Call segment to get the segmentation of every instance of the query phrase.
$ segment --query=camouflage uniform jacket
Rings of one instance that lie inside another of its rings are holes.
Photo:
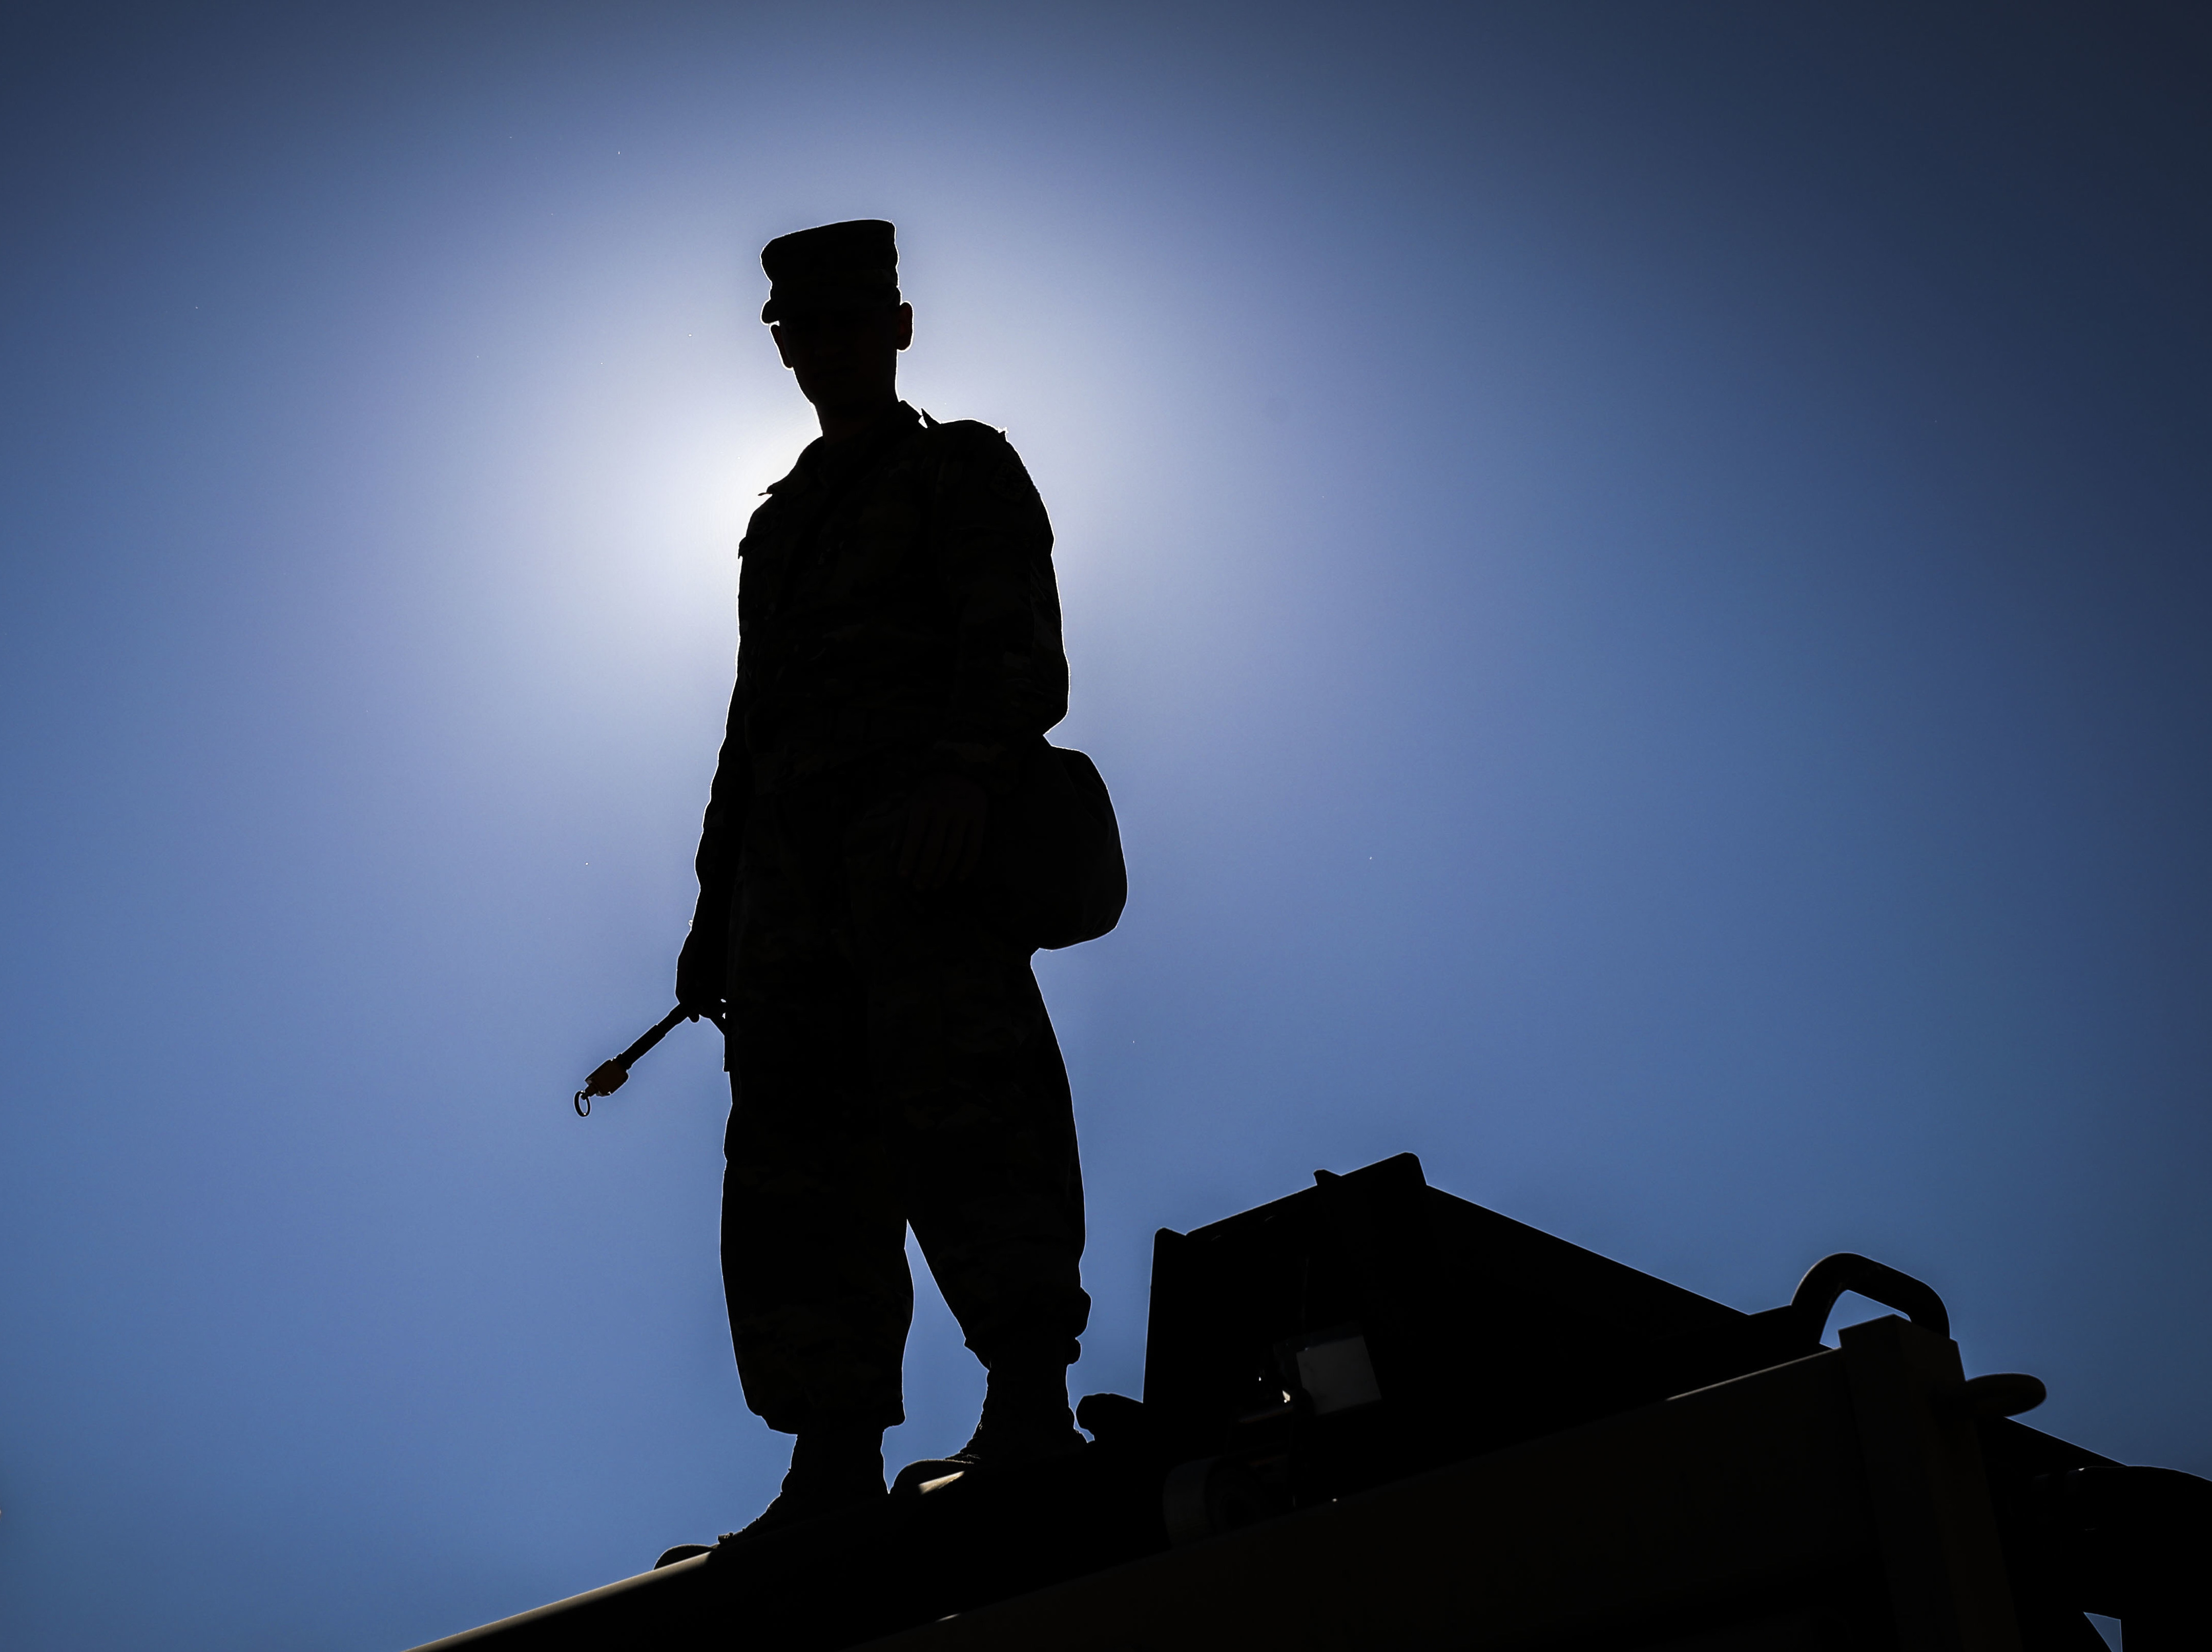
[[[903,404],[842,451],[812,443],[754,513],[741,546],[738,671],[697,858],[702,896],[694,930],[726,925],[744,814],[750,798],[869,755],[890,756],[894,774],[965,774],[1000,797],[1012,790],[1023,754],[1066,714],[1068,682],[1047,513],[1019,458],[1000,433],[969,420],[940,424]]]

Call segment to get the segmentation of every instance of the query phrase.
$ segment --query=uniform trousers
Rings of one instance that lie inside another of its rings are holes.
[[[733,1342],[747,1404],[774,1429],[791,1433],[823,1424],[893,1426],[904,1419],[900,1370],[914,1301],[903,1237],[909,1225],[969,1346],[983,1360],[1072,1361],[1090,1309],[1078,1274],[1084,1236],[1082,1190],[1068,1080],[1025,945],[1009,935],[988,875],[925,893],[896,876],[904,788],[887,779],[887,764],[860,761],[753,799],[745,819],[733,907],[727,993],[733,1106],[726,1133],[721,1259]]]

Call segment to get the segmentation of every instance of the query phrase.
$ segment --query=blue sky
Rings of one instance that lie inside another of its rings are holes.
[[[685,1028],[586,1123],[568,1108],[580,1077],[665,1008],[734,645],[734,544],[752,501],[811,433],[757,320],[760,244],[799,225],[862,215],[896,221],[919,331],[902,384],[920,406],[1006,428],[1054,511],[1076,694],[1063,740],[1092,752],[1116,791],[1133,880],[1121,929],[1040,966],[1072,1066],[1091,1202],[1093,1322],[1078,1389],[1137,1388],[1150,1240],[1407,1148],[1438,1185],[1742,1308],[1772,1306],[1822,1253],[1860,1249],[1927,1278],[1947,1296],[1970,1371],[2033,1370],[2052,1390],[2038,1423],[2116,1457],[2212,1473],[2204,1410],[2212,1046],[2212,619],[2206,25],[2185,9],[1570,4],[1437,7],[459,6],[10,8],[0,27],[7,256],[0,263],[0,1637],[12,1648],[395,1649],[605,1581],[749,1518],[773,1491],[783,1447],[741,1407],[713,1252],[724,1091],[711,1037]],[[925,1285],[896,1458],[957,1444],[981,1381]]]

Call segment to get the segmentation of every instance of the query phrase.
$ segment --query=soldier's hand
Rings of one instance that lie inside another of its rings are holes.
[[[989,796],[977,782],[945,773],[923,783],[908,801],[897,865],[898,876],[926,891],[971,876],[980,858],[989,809]]]

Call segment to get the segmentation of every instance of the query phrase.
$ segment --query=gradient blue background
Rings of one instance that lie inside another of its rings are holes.
[[[1970,1370],[2031,1370],[2052,1389],[2038,1423],[2117,1457],[2211,1473],[2208,1066],[2212,1066],[2212,608],[2206,460],[2212,428],[2212,45],[2201,9],[1742,4],[9,7],[0,31],[0,1640],[11,1649],[395,1649],[605,1581],[750,1517],[774,1489],[782,1449],[740,1405],[713,1253],[725,1093],[711,1035],[685,1028],[586,1123],[568,1092],[665,1006],[734,647],[734,544],[754,497],[811,433],[756,316],[764,240],[828,218],[895,219],[920,326],[902,385],[921,406],[1007,428],[1054,510],[1076,689],[1065,730],[1115,786],[1135,891],[1114,936],[1041,964],[1074,1076],[1091,1188],[1095,1318],[1078,1390],[1137,1388],[1150,1240],[1406,1148],[1441,1186],[1747,1309],[1775,1304],[1823,1252],[1858,1248],[1927,1278],[1949,1298]],[[958,1443],[981,1380],[925,1285],[895,1461]]]

